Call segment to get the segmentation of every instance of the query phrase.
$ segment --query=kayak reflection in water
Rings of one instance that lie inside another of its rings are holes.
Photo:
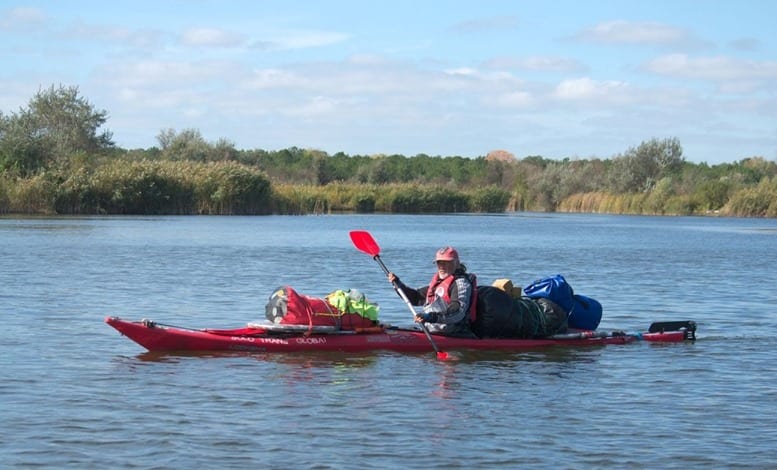
[[[460,262],[458,252],[453,247],[448,246],[438,249],[434,260],[437,266],[437,270],[429,284],[416,289],[407,286],[391,271],[388,275],[388,280],[402,290],[413,305],[423,306],[423,311],[416,314],[415,319],[417,323],[423,322],[431,333],[459,337],[469,337],[476,338],[470,327],[470,322],[474,320],[477,288],[475,275],[467,273],[465,265]]]

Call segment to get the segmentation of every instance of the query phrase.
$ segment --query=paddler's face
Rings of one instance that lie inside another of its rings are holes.
[[[444,279],[450,275],[454,273],[456,266],[456,261],[436,261],[438,271],[438,275],[440,279]]]

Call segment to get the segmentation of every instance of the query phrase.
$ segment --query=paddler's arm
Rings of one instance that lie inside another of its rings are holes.
[[[389,272],[388,279],[392,284],[396,283],[397,288],[401,289],[405,294],[410,302],[414,305],[423,305],[425,298],[425,293],[426,285],[424,288],[424,293],[422,294],[420,290],[409,287],[404,284],[393,272]]]

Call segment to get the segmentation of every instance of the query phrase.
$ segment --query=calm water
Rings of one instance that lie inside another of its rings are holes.
[[[777,220],[519,214],[500,216],[417,216],[193,217],[0,219],[0,313],[0,461],[4,467],[85,468],[596,468],[777,467],[777,339]],[[264,318],[264,304],[276,286],[288,284],[307,294],[322,296],[338,288],[358,287],[380,305],[383,322],[408,325],[409,314],[374,261],[351,246],[348,230],[369,229],[381,246],[383,262],[410,284],[423,284],[433,272],[431,256],[440,245],[453,244],[483,284],[507,276],[520,286],[546,274],[563,273],[577,291],[601,300],[606,312],[600,328],[643,331],[651,321],[693,319],[699,323],[699,339],[695,344],[653,345],[645,343],[578,350],[551,350],[505,354],[467,353],[457,362],[437,362],[432,354],[410,355],[380,353],[357,355],[151,355],[104,324],[106,314],[192,327],[229,327]]]

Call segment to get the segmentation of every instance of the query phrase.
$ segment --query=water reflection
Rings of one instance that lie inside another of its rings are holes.
[[[562,362],[577,361],[581,360],[589,362],[593,361],[596,356],[598,356],[603,348],[598,346],[584,348],[560,347],[549,347],[531,350],[509,351],[469,350],[457,351],[458,358],[456,362],[467,363],[480,362],[499,363],[532,362]]]
[[[157,362],[162,363],[179,362],[185,358],[212,359],[239,358],[248,358],[258,361],[298,366],[304,368],[334,366],[359,367],[371,364],[379,357],[379,353],[350,353],[325,351],[313,353],[261,353],[237,351],[184,351],[150,352],[139,353],[135,358],[142,362]]]
[[[463,350],[446,351],[449,357],[444,360],[437,359],[433,353],[401,353],[380,350],[355,353],[334,351],[281,353],[233,351],[192,351],[144,352],[134,356],[138,361],[145,362],[173,363],[179,362],[184,358],[212,359],[245,357],[260,361],[299,366],[304,368],[333,366],[360,367],[372,364],[383,356],[412,357],[421,358],[451,366],[458,364],[482,363],[482,365],[500,367],[500,365],[527,362],[562,363],[573,361],[593,362],[603,348],[598,346],[582,348],[560,347],[548,347],[532,350],[511,351]],[[623,347],[620,345],[611,345],[606,347]]]

